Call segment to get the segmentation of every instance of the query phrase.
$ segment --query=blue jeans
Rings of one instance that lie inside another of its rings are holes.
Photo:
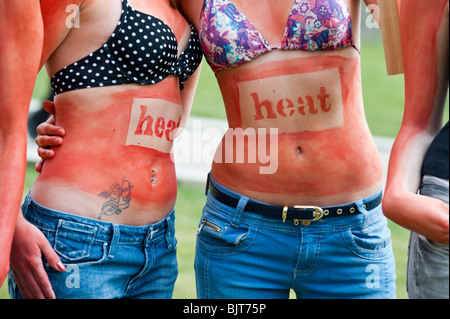
[[[409,251],[407,279],[407,286],[409,298],[414,299],[449,299],[449,245],[434,242],[414,232],[411,232]],[[449,182],[433,176],[424,176],[420,191],[421,195],[440,199],[448,205],[449,203]]]
[[[296,226],[292,220],[271,219],[245,211],[246,203],[252,200],[225,188],[211,178],[211,182],[221,191],[240,199],[238,206],[234,209],[219,202],[209,193],[198,232],[195,261],[197,292],[199,298],[223,299],[280,299],[289,298],[290,289],[294,290],[299,299],[337,298],[395,298],[395,265],[387,222],[381,210],[381,205],[370,211],[365,210],[364,204],[374,197],[367,198],[356,202],[361,213],[352,216],[327,218],[304,227],[302,223]]]
[[[160,222],[145,226],[125,226],[67,214],[43,207],[27,196],[22,207],[24,217],[41,230],[61,259],[66,268],[66,272],[58,272],[54,270],[43,260],[48,275],[57,299],[104,299],[127,298],[145,299],[158,298],[167,299],[171,298],[178,272],[174,223],[174,210]],[[11,299],[21,299],[21,295],[14,278],[10,272],[9,285]]]

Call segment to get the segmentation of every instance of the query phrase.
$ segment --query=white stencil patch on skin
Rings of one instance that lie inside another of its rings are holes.
[[[153,149],[159,151],[166,153],[170,153],[172,149],[174,139],[180,126],[182,110],[181,105],[175,104],[161,99],[143,98],[135,98],[131,110],[130,123],[127,136],[126,145],[130,145]]]
[[[268,128],[277,127],[280,133],[289,133],[309,131],[319,131],[344,125],[343,106],[340,75],[338,67],[327,70],[270,77],[237,83],[243,130],[249,127]],[[284,121],[285,125],[280,125],[280,120]]]

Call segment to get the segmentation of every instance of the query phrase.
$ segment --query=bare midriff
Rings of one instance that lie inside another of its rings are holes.
[[[307,205],[328,206],[348,203],[374,194],[382,188],[382,167],[378,152],[365,118],[362,95],[359,55],[355,49],[350,47],[342,50],[314,52],[296,51],[272,51],[242,66],[218,72],[217,77],[224,99],[230,128],[235,144],[231,143],[224,137],[216,155],[212,170],[212,177],[225,187],[251,198],[273,205]],[[237,160],[243,144],[244,156]],[[258,142],[265,135],[265,143]],[[237,139],[243,143],[237,148]]]
[[[170,76],[163,81],[149,86],[133,84],[72,91],[57,95],[55,99],[56,116],[56,124],[64,128],[66,132],[63,145],[55,148],[55,157],[45,162],[41,173],[31,191],[32,198],[42,205],[62,212],[105,221],[130,225],[144,225],[156,222],[162,219],[173,209],[176,198],[177,186],[174,164],[170,153],[175,132],[180,123],[182,109],[178,78]]]

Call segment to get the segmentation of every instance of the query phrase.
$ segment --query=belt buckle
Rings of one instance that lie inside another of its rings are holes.
[[[314,218],[305,220],[301,219],[294,219],[294,224],[298,226],[301,221],[304,226],[308,226],[313,222],[315,222],[321,220],[324,215],[324,212],[322,208],[317,206],[305,206],[297,205],[292,208],[297,209],[302,209],[300,210],[309,209],[314,209],[314,213],[313,214]],[[284,224],[287,217],[287,215],[289,207],[284,205],[282,217]]]

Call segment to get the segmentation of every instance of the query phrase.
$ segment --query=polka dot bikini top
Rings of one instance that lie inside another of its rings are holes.
[[[191,24],[191,33],[187,49],[183,51],[178,59],[178,45],[175,35],[168,25],[156,17],[137,11],[130,6],[126,0],[122,0],[122,14],[117,26],[110,38],[102,47],[88,56],[62,69],[51,78],[51,85],[55,95],[65,92],[80,89],[133,83],[148,84],[155,84],[165,79],[168,75],[173,74],[179,77],[181,90],[186,80],[195,72],[202,59],[202,53],[197,34]]]

